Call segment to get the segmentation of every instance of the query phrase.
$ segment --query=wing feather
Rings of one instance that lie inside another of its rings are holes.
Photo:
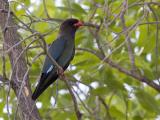
[[[59,38],[58,40],[57,38],[57,40],[53,42],[48,51],[55,61],[57,61],[63,53],[65,46],[66,40],[64,39]],[[49,58],[47,55],[42,69],[42,73],[47,73],[47,72],[51,67],[53,65],[52,69],[55,68],[52,62]]]

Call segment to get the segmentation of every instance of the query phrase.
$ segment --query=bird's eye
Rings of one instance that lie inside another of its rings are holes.
[[[69,22],[69,25],[72,26],[74,25],[73,22]]]

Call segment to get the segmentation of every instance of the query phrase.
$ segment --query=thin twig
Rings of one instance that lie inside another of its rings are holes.
[[[82,104],[84,108],[88,111],[88,113],[92,115],[93,113],[87,106],[81,99],[76,91],[72,88],[74,92],[75,93]]]
[[[131,45],[130,36],[129,38],[129,34],[127,31],[125,34],[126,39],[126,43],[128,50],[129,57],[131,62],[131,68],[132,66],[131,70],[134,72],[136,72],[136,68],[134,55]],[[120,16],[122,25],[123,27],[123,31],[125,31],[127,29],[124,16],[126,11],[128,8],[128,0],[125,0],[123,4],[123,8],[124,7],[121,12]]]
[[[62,79],[65,83],[69,91],[72,98],[74,104],[74,108],[76,113],[77,119],[80,120],[82,119],[82,114],[79,110],[77,101],[75,96],[72,90],[70,84],[69,86],[69,82],[67,78],[66,77],[62,77]]]
[[[47,1],[43,0],[43,3],[44,11],[47,17],[50,18],[48,11],[47,12],[46,2]]]
[[[106,103],[104,99],[100,96],[98,96],[100,101],[104,107],[105,107],[107,116],[109,119],[110,120],[112,120],[112,118],[109,112],[109,107]]]

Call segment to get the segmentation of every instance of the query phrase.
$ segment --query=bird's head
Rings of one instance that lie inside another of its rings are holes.
[[[66,20],[61,24],[60,29],[60,33],[68,33],[75,34],[76,30],[81,26],[83,26],[83,22],[78,20],[78,19],[71,18]]]

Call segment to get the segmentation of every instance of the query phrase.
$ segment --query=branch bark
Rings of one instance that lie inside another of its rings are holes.
[[[29,78],[27,70],[27,66],[24,55],[20,53],[23,51],[23,50],[21,45],[19,45],[15,47],[8,53],[10,61],[12,67],[12,71],[10,79],[11,85],[17,97],[17,103],[18,111],[20,116],[19,116],[21,120],[40,120],[40,117],[37,109],[34,102],[31,98],[31,89],[29,83]],[[20,38],[17,32],[17,28],[8,26],[15,26],[15,23],[13,18],[11,14],[10,13],[9,4],[7,0],[0,0],[0,9],[7,10],[8,12],[9,13],[0,12],[0,25],[3,33],[4,43],[5,50],[7,50],[14,45],[20,41]]]
[[[145,83],[151,87],[159,92],[160,92],[160,85],[156,84],[153,80],[148,79],[148,78],[137,73],[133,73],[132,70],[128,70],[116,63],[110,59],[105,57],[104,55],[103,57],[103,54],[96,52],[90,49],[82,48],[77,48],[77,50],[80,50],[88,52],[94,55],[99,58],[99,59],[107,64],[111,67],[116,69],[121,72],[139,81]]]
[[[125,32],[126,41],[126,45],[128,49],[129,58],[131,63],[131,70],[134,72],[136,72],[135,58],[134,55],[132,48],[131,41],[130,40],[129,31]],[[123,4],[123,8],[124,7],[121,12],[120,17],[123,29],[123,31],[126,31],[127,28],[124,16],[126,11],[128,7],[128,0],[125,0]]]

